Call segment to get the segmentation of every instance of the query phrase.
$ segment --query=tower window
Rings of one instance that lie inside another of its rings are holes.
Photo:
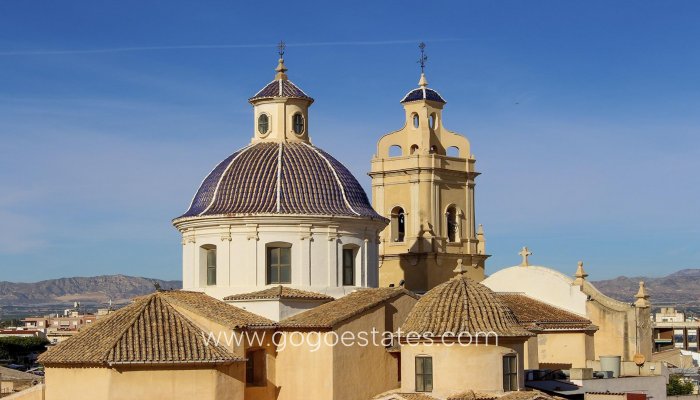
[[[437,114],[433,113],[429,116],[429,126],[431,129],[435,129],[436,123],[436,115]]]
[[[418,128],[419,126],[419,118],[418,114],[414,114],[416,113],[412,114],[412,120],[414,128]]]
[[[353,248],[344,248],[343,251],[342,273],[344,286],[351,286],[355,285],[355,252]]]
[[[415,358],[415,376],[416,380],[415,391],[418,392],[431,392],[433,389],[433,378],[432,357],[424,356],[419,356]]]
[[[405,237],[405,215],[404,210],[400,207],[395,207],[392,211],[391,216],[392,242],[403,242]]]
[[[391,145],[389,149],[389,157],[398,157],[402,156],[402,150],[401,146],[397,145]]]
[[[410,154],[414,154],[418,151],[419,147],[419,146],[415,144],[410,147]]]
[[[446,222],[448,242],[455,242],[457,234],[458,227],[457,220],[457,214],[456,209],[453,205],[447,208],[446,217]]]
[[[267,247],[267,284],[291,284],[291,247]]]
[[[304,121],[304,117],[299,113],[295,113],[293,117],[293,128],[294,132],[298,135],[304,133],[305,126]]]
[[[206,277],[206,283],[208,286],[212,286],[216,285],[217,265],[217,254],[216,247],[212,245],[203,245],[200,250],[202,256],[200,259],[202,264],[205,269]]]
[[[503,357],[503,390],[507,392],[508,391],[518,391],[517,366],[517,356],[513,354],[510,354]]]
[[[269,118],[267,114],[261,114],[258,118],[258,132],[261,134],[265,134],[268,132],[269,128]]]

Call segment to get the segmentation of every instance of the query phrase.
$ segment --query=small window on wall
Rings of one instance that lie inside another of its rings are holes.
[[[265,134],[268,132],[269,128],[269,118],[267,114],[261,114],[258,118],[258,130],[260,134]]]
[[[212,286],[216,285],[217,265],[217,254],[216,247],[212,245],[207,245],[200,247],[204,257],[200,258],[205,262],[206,274],[206,281],[208,286]]]
[[[429,116],[429,126],[431,129],[435,129],[436,125],[436,115],[437,114],[433,113]]]
[[[254,350],[249,350],[246,354],[246,386],[266,386],[266,354],[264,349],[258,349]]]
[[[395,207],[392,211],[391,216],[392,242],[403,242],[405,237],[405,215],[404,210],[400,207]]]
[[[517,356],[514,354],[510,354],[503,357],[503,390],[507,392],[508,391],[518,391],[517,361]]]
[[[433,389],[433,378],[432,357],[422,356],[418,356],[415,360],[415,364],[416,392],[431,392]]]
[[[305,127],[304,118],[301,113],[297,113],[293,115],[293,130],[295,134],[300,135],[304,133]]]
[[[267,247],[267,284],[291,284],[291,247]]]
[[[416,113],[412,114],[412,121],[414,129],[419,127],[419,117]]]
[[[344,286],[351,286],[355,285],[355,252],[353,248],[344,248],[343,251],[342,273]]]

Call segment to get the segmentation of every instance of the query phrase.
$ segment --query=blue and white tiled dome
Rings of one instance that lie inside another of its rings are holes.
[[[434,101],[445,104],[446,102],[438,92],[432,89],[425,87],[419,87],[407,93],[401,101],[401,103],[405,103],[413,101],[422,100]]]
[[[235,216],[260,215],[312,215],[357,217],[384,220],[371,206],[363,189],[346,167],[319,148],[304,142],[257,142],[234,153],[215,167],[202,183],[186,213],[178,218],[218,215]]]

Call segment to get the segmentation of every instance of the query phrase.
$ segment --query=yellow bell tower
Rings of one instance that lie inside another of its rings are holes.
[[[379,278],[380,286],[404,284],[406,288],[419,292],[426,291],[452,278],[454,269],[458,262],[465,268],[467,276],[477,281],[483,280],[486,256],[483,228],[476,225],[474,201],[475,178],[480,174],[475,171],[475,159],[470,150],[468,138],[444,128],[442,111],[446,102],[438,92],[430,88],[424,73],[426,57],[424,53],[425,44],[421,43],[421,75],[418,88],[411,90],[401,101],[405,111],[405,124],[402,129],[386,134],[379,140],[376,154],[372,160],[371,169],[373,208],[392,221],[381,233]]]

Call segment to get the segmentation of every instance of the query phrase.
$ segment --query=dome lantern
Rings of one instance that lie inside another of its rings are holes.
[[[308,109],[314,100],[288,79],[287,70],[284,61],[285,43],[281,41],[278,47],[279,58],[274,79],[248,100],[254,107],[254,134],[251,142],[303,142],[310,143],[308,128]]]

